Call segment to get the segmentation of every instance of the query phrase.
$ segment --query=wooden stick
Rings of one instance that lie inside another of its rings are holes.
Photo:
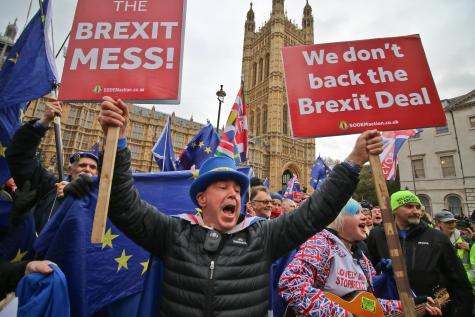
[[[91,243],[102,243],[104,235],[111,190],[117,147],[119,137],[120,129],[119,127],[109,127],[108,129],[105,148],[102,168],[99,186],[99,190],[92,230],[91,239]]]
[[[394,276],[402,306],[403,311],[407,317],[416,317],[414,301],[412,300],[411,291],[406,269],[404,256],[399,241],[397,229],[390,206],[389,195],[380,160],[379,155],[370,155],[370,162],[376,191],[383,218],[383,223],[390,256],[391,257]]]

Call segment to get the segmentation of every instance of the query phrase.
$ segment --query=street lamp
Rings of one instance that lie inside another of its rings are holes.
[[[224,98],[226,95],[225,91],[223,89],[223,85],[220,85],[220,90],[216,92],[217,97],[219,104],[218,114],[217,125],[217,131],[219,135],[219,126],[220,118],[221,106],[224,101]]]

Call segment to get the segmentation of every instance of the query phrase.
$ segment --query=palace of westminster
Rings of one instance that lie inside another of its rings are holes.
[[[282,47],[314,43],[314,21],[311,8],[308,3],[304,6],[301,29],[288,19],[284,10],[284,0],[273,0],[271,18],[256,32],[254,13],[251,5],[245,21],[242,66],[242,74],[247,95],[250,161],[244,163],[253,166],[255,176],[263,179],[267,177],[272,191],[281,190],[293,173],[298,176],[303,187],[309,187],[310,172],[315,156],[315,139],[296,139],[292,137],[281,56]],[[132,156],[132,169],[138,172],[160,171],[151,154],[151,150],[164,127],[168,115],[154,110],[132,105],[127,137]],[[67,103],[63,105],[62,128],[62,135],[65,159],[72,153],[87,150],[102,138],[102,131],[97,120],[100,108],[98,104]],[[171,127],[173,144],[176,155],[205,124],[177,117],[172,113]],[[56,160],[54,132],[51,128],[42,143],[40,151],[40,160],[53,171]],[[45,106],[41,99],[31,103],[23,120],[41,116]],[[6,34],[15,37],[15,25],[9,24]],[[5,50],[9,45],[3,41],[2,59],[5,54]],[[8,35],[2,39],[8,41]]]

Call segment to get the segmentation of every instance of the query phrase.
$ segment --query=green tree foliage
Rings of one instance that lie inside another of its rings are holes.
[[[370,202],[375,205],[379,204],[378,203],[377,196],[372,176],[370,165],[367,164],[362,167],[360,174],[360,180],[356,190],[353,195],[353,198],[357,200],[357,201],[366,200]],[[388,181],[386,182],[388,189],[390,195],[395,192],[400,190],[399,173],[398,172],[395,181]]]

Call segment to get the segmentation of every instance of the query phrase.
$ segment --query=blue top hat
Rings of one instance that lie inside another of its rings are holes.
[[[206,190],[206,189],[211,183],[222,180],[234,180],[241,186],[241,200],[243,200],[248,189],[249,183],[249,177],[243,173],[238,172],[234,160],[226,156],[217,156],[208,159],[201,165],[198,178],[195,179],[191,185],[190,190],[190,196],[193,201],[198,207],[199,205],[196,199],[197,194]]]
[[[69,162],[72,164],[79,161],[82,158],[86,157],[95,160],[97,164],[98,162],[98,157],[92,153],[88,152],[76,152],[69,157]]]

